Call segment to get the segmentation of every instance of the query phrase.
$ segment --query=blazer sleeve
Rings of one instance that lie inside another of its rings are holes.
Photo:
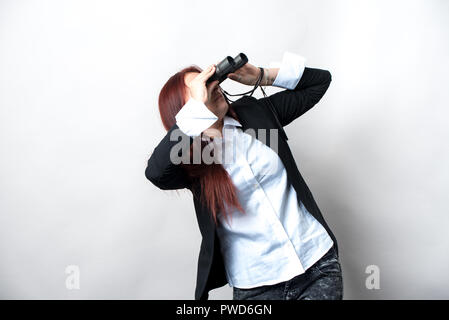
[[[148,161],[145,173],[146,178],[151,181],[154,185],[163,190],[170,190],[187,188],[191,188],[191,182],[184,168],[179,164],[174,164],[170,158],[170,153],[173,147],[182,139],[189,139],[191,145],[193,142],[193,137],[189,136],[179,129],[178,125],[175,123],[167,132],[166,134],[155,148]],[[178,130],[181,139],[175,140],[171,140],[170,137],[174,130]],[[182,152],[178,152],[178,156],[182,156]]]
[[[268,98],[271,101],[277,114],[278,119],[283,127],[287,125],[302,115],[318,103],[328,89],[332,79],[329,71],[320,69],[305,67],[304,72],[296,87],[292,90],[284,90],[267,97],[257,99],[264,104],[268,104]]]

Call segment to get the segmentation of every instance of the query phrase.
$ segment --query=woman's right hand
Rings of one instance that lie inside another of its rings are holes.
[[[206,86],[206,81],[214,74],[215,70],[215,65],[211,65],[205,69],[201,72],[190,82],[188,86],[191,97],[206,104],[210,100],[212,93],[214,89],[218,84],[218,79],[212,82]]]

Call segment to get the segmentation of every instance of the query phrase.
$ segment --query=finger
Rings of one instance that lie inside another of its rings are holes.
[[[214,65],[211,65],[209,66],[202,71],[197,75],[197,78],[201,80],[204,80],[205,77],[212,72],[213,69],[214,71]]]
[[[230,73],[229,75],[228,73],[228,78],[235,81],[240,81],[241,77],[241,76],[235,73]]]
[[[216,80],[212,81],[209,85],[208,83],[208,90],[209,88],[211,92],[212,91],[218,86],[219,82],[218,80]]]
[[[215,70],[215,65],[212,65],[202,71],[197,77],[198,77],[198,79],[205,82],[208,78],[214,74]]]
[[[207,87],[208,94],[210,97],[212,93],[218,86],[219,82],[218,80],[214,80],[214,81],[210,83]]]

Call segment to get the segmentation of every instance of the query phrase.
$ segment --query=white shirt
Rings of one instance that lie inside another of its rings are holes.
[[[217,230],[228,282],[231,287],[248,288],[279,283],[290,279],[304,272],[324,255],[332,247],[333,242],[324,227],[307,211],[302,202],[298,202],[297,194],[293,186],[287,182],[287,172],[281,160],[274,150],[250,134],[243,132],[240,122],[226,115],[221,138],[214,138],[213,143],[222,145],[226,159],[222,163],[237,189],[237,195],[245,213],[235,210],[231,211],[232,218],[230,225],[219,212]],[[178,127],[187,134],[194,136],[198,135],[218,119],[202,102],[190,99],[176,116]],[[303,73],[305,59],[301,56],[286,52],[278,74],[273,85],[294,90]],[[231,162],[228,153],[232,153]]]

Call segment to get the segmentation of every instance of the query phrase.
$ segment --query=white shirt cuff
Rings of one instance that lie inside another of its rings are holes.
[[[186,103],[176,115],[176,122],[180,130],[181,130],[186,134],[190,136],[197,136],[201,134],[201,132],[210,127],[214,123],[219,119],[213,112],[211,112],[203,102],[190,98]]]
[[[306,59],[302,56],[289,52],[285,52],[283,58],[282,64],[276,63],[271,63],[269,67],[279,67],[279,70],[277,76],[272,85],[275,86],[292,90],[296,87],[300,80],[304,72]]]

